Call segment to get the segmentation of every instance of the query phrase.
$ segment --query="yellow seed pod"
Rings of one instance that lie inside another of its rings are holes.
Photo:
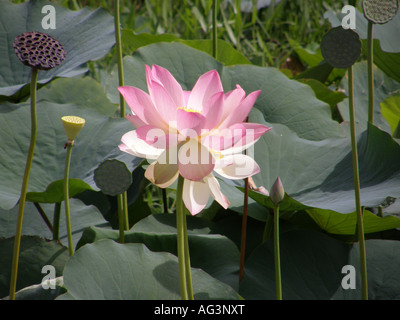
[[[63,119],[62,120],[65,132],[69,141],[73,141],[76,138],[83,127],[85,123],[85,119],[75,116],[65,116],[61,118]]]

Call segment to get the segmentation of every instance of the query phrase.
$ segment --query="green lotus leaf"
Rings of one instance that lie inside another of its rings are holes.
[[[188,216],[188,236],[191,258],[191,267],[200,268],[215,278],[228,284],[233,288],[236,289],[238,282],[239,254],[237,246],[229,239],[225,236],[215,233],[218,227],[199,218]],[[158,252],[164,251],[177,255],[176,238],[177,233],[176,228],[176,219],[175,215],[163,214],[161,215],[151,215],[136,223],[131,230],[124,232],[125,243],[144,243],[148,249]],[[81,239],[78,244],[78,248],[103,239],[111,239],[118,241],[119,236],[117,230],[111,230],[106,228],[94,227],[89,227],[83,234]]]
[[[68,292],[67,299],[92,300],[126,300],[161,299],[165,300],[180,299],[178,265],[178,257],[166,252],[152,252],[142,244],[133,243],[125,244],[119,244],[112,240],[104,239],[92,244],[88,244],[81,248],[73,255],[64,268],[64,284]],[[237,293],[229,286],[213,278],[202,270],[192,268],[192,275],[194,295],[194,299],[238,299]],[[56,299],[64,299],[62,295]]]
[[[374,124],[386,132],[391,133],[391,128],[389,124],[392,118],[388,117],[384,117],[384,112],[381,104],[393,93],[400,89],[400,83],[390,78],[378,68],[374,67]],[[361,62],[353,65],[354,91],[355,117],[357,124],[357,129],[359,132],[367,128],[368,118],[368,94],[366,94],[368,86],[368,70],[366,62]],[[349,121],[349,117],[348,98],[338,104],[338,108],[342,117],[345,121]],[[339,86],[347,93],[348,91],[348,81],[345,77]]]
[[[63,275],[62,274],[64,266],[69,257],[67,248],[54,241],[48,241],[37,236],[22,236],[21,241],[21,246],[19,260],[19,270],[17,282],[17,291],[28,286],[40,283],[47,273],[42,273],[42,268],[47,265],[53,266],[57,276]],[[0,278],[0,297],[6,297],[9,293],[11,274],[11,269],[13,254],[14,238],[9,238],[5,239],[0,239],[0,253],[2,258],[0,262],[1,277]]]
[[[361,285],[359,261],[360,257],[358,244],[347,244],[315,231],[301,229],[286,232],[280,235],[280,245],[283,300],[357,300],[361,299]],[[399,299],[400,295],[399,287],[400,277],[396,268],[400,262],[398,252],[400,245],[398,241],[384,240],[366,240],[368,283],[368,296],[370,300],[386,300]],[[246,261],[246,272],[240,287],[239,293],[246,299],[275,299],[274,252],[272,239],[258,247]],[[341,286],[346,274],[342,268],[347,265],[354,267],[356,288],[346,290]]]
[[[56,77],[73,77],[83,73],[88,69],[80,67],[90,60],[98,60],[108,53],[115,42],[113,17],[108,14],[105,10],[101,9],[94,11],[88,8],[77,11],[73,11],[49,1],[41,0],[33,0],[18,4],[13,4],[7,1],[0,1],[0,19],[2,23],[0,27],[0,43],[5,44],[0,55],[0,95],[9,96],[13,94],[30,82],[30,75],[31,69],[20,62],[15,53],[12,45],[15,37],[27,31],[35,31],[47,33],[59,41],[64,47],[66,51],[66,58],[61,65],[49,71],[40,71],[38,77],[38,83],[46,83]],[[42,13],[42,8],[46,5],[51,5],[55,10],[56,29],[44,29],[42,23],[47,24],[46,14]]]

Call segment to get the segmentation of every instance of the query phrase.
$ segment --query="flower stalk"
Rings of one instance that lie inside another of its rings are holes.
[[[11,271],[10,294],[10,300],[15,300],[16,287],[18,268],[20,247],[21,241],[23,219],[29,178],[33,160],[35,147],[36,143],[37,133],[37,118],[36,99],[37,83],[38,73],[38,69],[32,67],[31,81],[30,85],[31,99],[31,135],[30,142],[24,174],[20,197],[16,232],[14,244],[12,268]]]
[[[367,272],[365,243],[363,223],[363,214],[361,206],[360,193],[360,182],[359,173],[358,156],[356,136],[355,123],[354,97],[353,74],[353,69],[351,65],[348,69],[349,95],[350,128],[352,149],[352,158],[353,174],[355,193],[355,200],[357,216],[357,230],[359,246],[360,256],[361,275],[362,291],[362,300],[368,300]]]
[[[284,199],[285,192],[281,181],[279,177],[278,177],[271,188],[270,197],[271,200],[274,205],[274,257],[275,271],[276,293],[276,300],[282,300],[281,268],[280,259],[280,251],[279,228],[279,212],[280,204]]]
[[[191,281],[190,269],[187,265],[189,260],[189,254],[187,246],[187,231],[185,231],[186,224],[185,219],[186,221],[183,199],[182,200],[183,186],[184,180],[182,176],[178,176],[178,180],[176,210],[177,239],[177,248],[178,254],[179,272],[181,299],[184,300],[189,300],[189,291],[188,287],[191,287],[191,282],[188,286],[189,278]]]
[[[67,230],[68,240],[68,247],[69,255],[72,256],[74,252],[72,239],[72,235],[71,220],[70,216],[69,193],[69,173],[71,156],[73,144],[74,140],[68,140],[65,147],[67,151],[66,159],[65,163],[64,180],[64,200],[66,219]]]
[[[368,51],[367,55],[368,65],[368,122],[371,124],[375,123],[374,122],[374,84],[373,61],[373,23],[370,21],[368,21],[367,43],[368,47]]]
[[[114,18],[115,28],[116,50],[118,70],[118,76],[119,86],[124,86],[123,60],[122,53],[122,46],[120,24],[120,1],[116,0],[114,3]],[[124,229],[129,231],[129,223],[127,197],[127,192],[125,191],[122,196],[122,202],[119,198],[117,199],[118,205],[119,220],[123,220],[125,225]],[[124,118],[126,114],[125,107],[125,101],[122,95],[120,95],[120,117]],[[122,222],[119,222],[120,226],[122,226]],[[122,212],[122,214],[119,213]]]

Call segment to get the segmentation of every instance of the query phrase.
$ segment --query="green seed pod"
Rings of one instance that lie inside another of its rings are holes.
[[[398,12],[399,6],[398,0],[364,0],[362,3],[363,12],[366,19],[367,19],[373,23],[378,24],[384,24],[388,22],[394,18]]]
[[[336,68],[348,68],[354,64],[360,56],[361,52],[361,42],[359,36],[356,32],[351,29],[345,29],[340,26],[339,27],[333,28],[324,35],[322,39],[321,46],[321,51],[322,55],[328,64]]]
[[[61,118],[62,120],[63,126],[68,140],[72,141],[76,138],[83,127],[85,123],[85,119],[75,116],[65,116]]]
[[[66,56],[66,52],[63,46],[54,38],[44,33],[36,32],[25,32],[15,38],[13,45],[16,55],[22,63],[33,68],[41,70],[48,70],[54,68],[62,63]]]
[[[127,167],[125,163],[115,159],[111,160],[106,160],[102,162],[94,172],[94,179],[97,186],[103,193],[107,195],[114,196],[121,194],[127,190],[132,183],[132,177],[131,173]]]

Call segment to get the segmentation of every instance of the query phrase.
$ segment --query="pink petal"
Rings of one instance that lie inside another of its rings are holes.
[[[128,114],[124,117],[128,120],[137,128],[140,128],[138,127],[142,126],[147,124],[141,120],[138,116],[130,114]]]
[[[167,91],[162,85],[155,81],[151,81],[149,88],[150,95],[155,106],[158,112],[158,117],[160,117],[167,123],[171,122],[176,121],[176,114],[177,108],[182,107],[181,105],[176,105],[174,101],[171,97]]]
[[[255,123],[240,123],[242,124],[237,124],[230,127],[235,133],[236,137],[240,136],[240,132],[242,132],[242,138],[235,141],[231,149],[224,149],[221,154],[231,154],[240,152],[249,148],[255,144],[259,140],[261,136],[273,128],[267,126]]]
[[[181,86],[168,70],[159,66],[154,65],[151,71],[152,79],[160,83],[166,90],[174,102],[176,106],[181,107],[185,106],[185,101],[183,91]]]
[[[245,92],[238,84],[235,89],[225,94],[224,99],[224,104],[223,113],[221,117],[222,120],[226,119],[239,105],[245,97]]]
[[[133,87],[126,86],[117,88],[129,106],[134,115],[138,117],[143,123],[147,124],[151,124],[156,127],[163,128],[167,128],[166,123],[162,120],[157,111],[149,95],[143,91],[137,88]]]
[[[248,115],[251,110],[261,91],[255,91],[251,93],[246,97],[246,98],[242,100],[238,106],[233,110],[230,113],[222,123],[220,124],[220,128],[230,127],[234,124],[244,122],[248,116]]]
[[[178,144],[178,134],[174,133],[170,133],[166,134],[163,130],[150,125],[146,125],[139,127],[136,131],[137,136],[153,147],[158,148],[165,149],[169,148]]]
[[[203,182],[189,181],[191,180],[184,180],[182,197],[186,207],[192,215],[198,214],[207,205],[209,198],[210,190],[207,184]]]
[[[218,73],[215,69],[200,76],[193,88],[189,97],[187,107],[191,109],[196,110],[201,112],[205,104],[215,93],[223,91],[222,84]]]
[[[161,164],[156,161],[149,165],[145,172],[145,177],[154,184],[162,188],[166,188],[170,186],[177,178],[179,173],[178,168],[176,164]]]
[[[177,128],[179,132],[183,135],[187,137],[194,138],[198,137],[201,133],[201,131],[204,127],[206,120],[205,116],[199,113],[195,112],[189,112],[180,108],[177,112]]]
[[[178,165],[180,174],[186,179],[194,181],[200,181],[206,176],[213,171],[215,166],[213,157],[206,147],[196,141],[197,140],[192,139],[182,145],[179,150],[178,157]]]
[[[224,111],[224,93],[222,92],[218,92],[211,97],[204,106],[203,109],[203,114],[205,115],[206,119],[205,123],[204,124],[204,128],[210,130],[214,129],[219,123],[221,120],[222,114]]]

